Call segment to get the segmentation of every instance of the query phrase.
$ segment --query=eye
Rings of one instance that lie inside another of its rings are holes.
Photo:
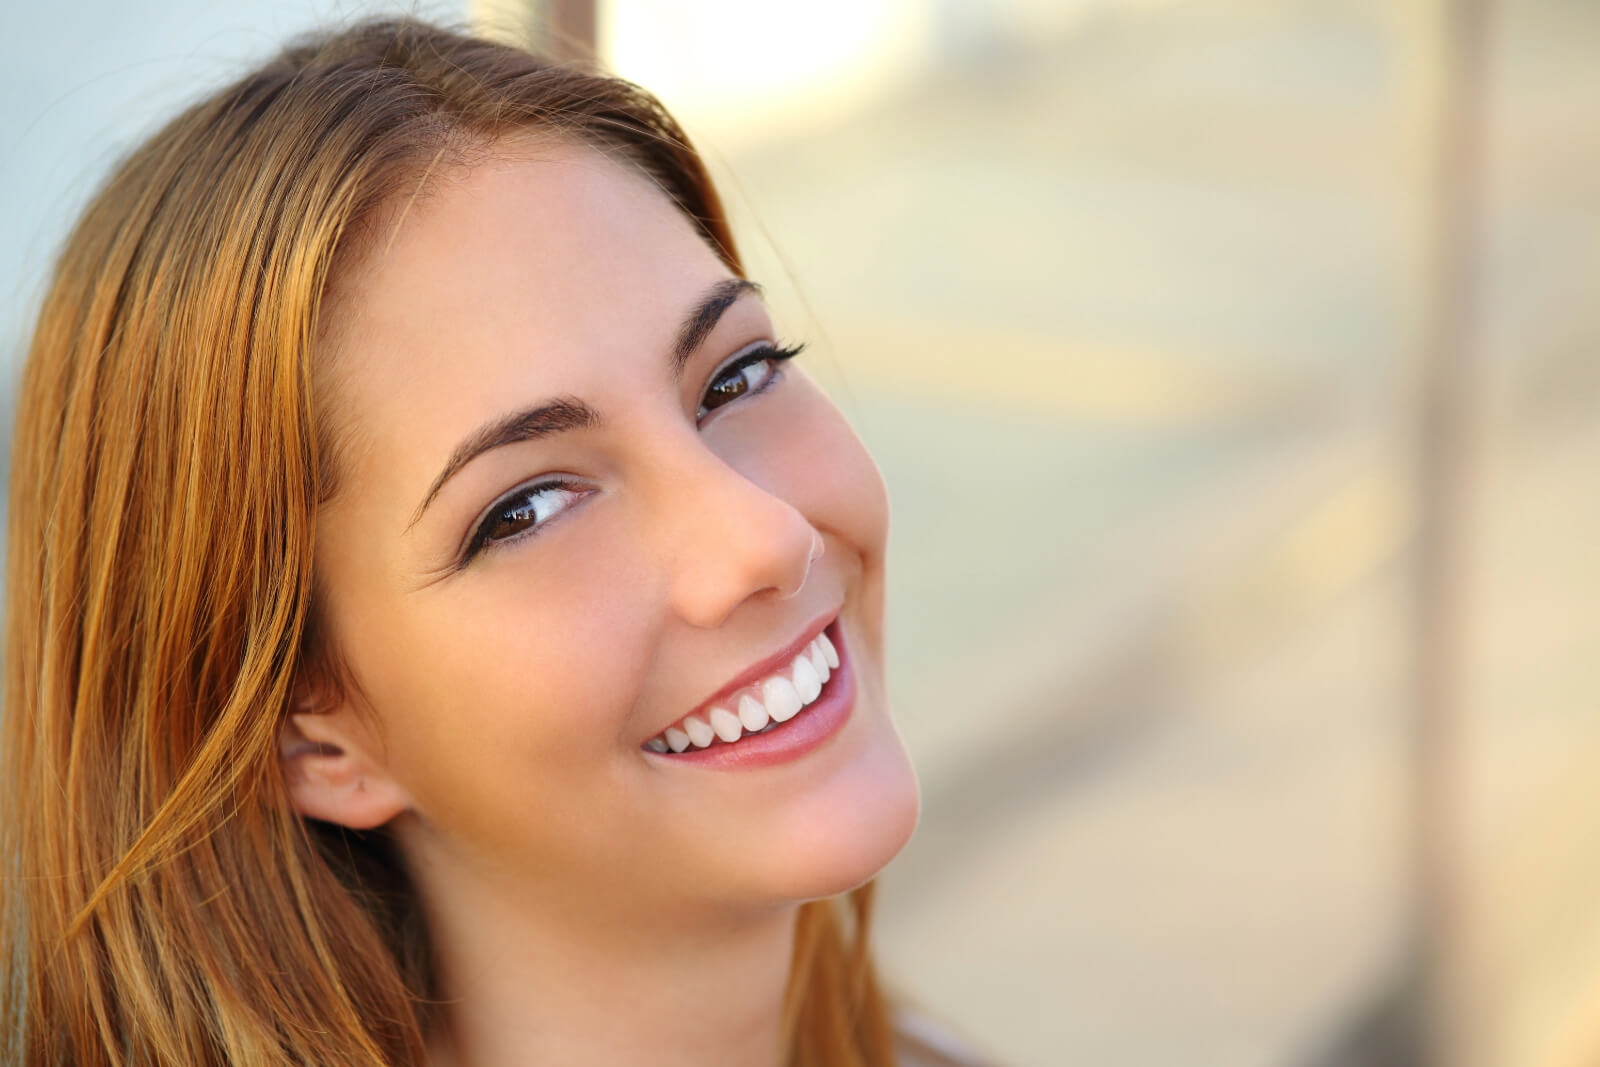
[[[800,354],[805,345],[781,346],[763,341],[760,345],[738,356],[716,371],[708,385],[697,412],[697,419],[703,420],[714,410],[740,398],[760,392],[771,384],[778,376],[778,365]]]
[[[476,528],[463,560],[469,560],[484,548],[532,534],[553,518],[564,512],[589,492],[587,488],[568,481],[547,481],[521,487],[503,497],[490,507]]]

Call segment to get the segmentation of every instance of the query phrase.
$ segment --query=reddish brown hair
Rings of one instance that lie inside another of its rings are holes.
[[[278,735],[295,677],[319,651],[312,636],[312,551],[317,503],[333,490],[333,466],[313,419],[313,358],[326,284],[384,206],[420,187],[431,167],[530,128],[599,147],[653,178],[735,273],[741,269],[722,209],[698,156],[656,100],[624,81],[545,63],[523,52],[409,21],[375,22],[299,45],[176,119],[122,164],[84,214],[61,255],[27,357],[12,456],[4,733],[0,737],[1,919],[8,950],[0,959],[0,1058],[19,1065],[424,1064],[429,982],[425,939],[384,839],[307,824],[290,812],[277,759]],[[792,1064],[881,1065],[893,1062],[891,1028],[866,955],[867,890],[845,901],[805,905],[798,926],[784,1041]]]

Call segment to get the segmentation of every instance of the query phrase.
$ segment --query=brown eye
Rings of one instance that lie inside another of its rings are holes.
[[[496,503],[478,526],[465,557],[469,559],[483,548],[535,532],[546,522],[566,510],[588,492],[583,487],[564,482],[549,482],[520,488]]]
[[[775,369],[771,360],[764,357],[756,361],[735,366],[724,371],[715,379],[707,390],[701,405],[701,417],[710,411],[744,395],[758,391],[769,380]]]
[[[799,354],[805,346],[780,347],[767,343],[753,350],[719,370],[709,384],[699,406],[696,419],[704,419],[712,411],[734,400],[760,392],[771,384],[777,376],[779,364]]]

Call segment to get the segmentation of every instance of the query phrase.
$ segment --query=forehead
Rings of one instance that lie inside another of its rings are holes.
[[[547,142],[518,144],[466,166],[449,167],[431,177],[425,194],[391,208],[390,217],[372,230],[367,253],[334,280],[327,307],[326,351],[319,354],[318,397],[320,413],[335,439],[354,443],[348,461],[360,464],[360,454],[405,442],[449,449],[443,438],[524,402],[559,394],[587,395],[615,377],[619,360],[650,358],[661,365],[682,315],[707,286],[730,272],[671,200],[641,173],[592,148]]]

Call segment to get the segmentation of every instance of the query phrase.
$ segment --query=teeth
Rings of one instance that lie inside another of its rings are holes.
[[[696,747],[703,748],[708,747],[713,741],[715,734],[711,727],[705,722],[697,717],[692,715],[684,720],[684,729],[690,740]]]
[[[831,670],[828,665],[826,659],[815,640],[808,649],[808,655],[813,668],[818,675],[821,682],[826,683],[831,675]]]
[[[731,743],[738,740],[742,732],[742,726],[739,718],[725,708],[719,706],[712,708],[709,714],[710,726],[715,733],[722,741]]]
[[[714,706],[703,717],[692,715],[645,743],[648,750],[659,753],[682,753],[692,748],[708,748],[716,739],[730,744],[747,735],[763,733],[792,718],[803,708],[816,700],[840,662],[836,649],[825,634],[820,634],[790,663],[789,676],[777,674],[760,683],[760,700],[748,692],[741,696],[736,713],[723,706]]]
[[[837,652],[827,635],[823,633],[818,635],[817,642],[830,669],[837,669],[840,662]]]
[[[795,685],[787,678],[779,675],[768,679],[762,684],[763,702],[771,718],[778,722],[785,722],[799,712],[803,705],[801,696]]]
[[[803,704],[810,704],[820,693],[822,682],[820,676],[806,656],[800,655],[793,662],[793,683]]]
[[[770,717],[763,704],[747,694],[741,698],[739,705],[738,718],[744,729],[749,732],[754,733],[763,729],[770,723]]]

